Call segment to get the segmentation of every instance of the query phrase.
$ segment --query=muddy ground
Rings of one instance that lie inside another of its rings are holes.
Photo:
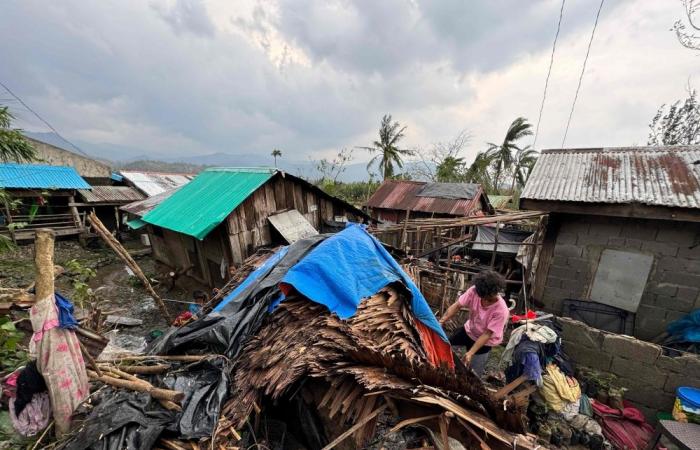
[[[106,326],[101,330],[116,346],[131,350],[141,350],[154,332],[166,330],[168,326],[154,301],[137,279],[128,272],[125,265],[111,249],[107,248],[100,242],[94,242],[88,247],[82,247],[77,241],[64,240],[55,242],[54,263],[65,268],[71,260],[77,260],[81,266],[96,270],[96,276],[87,282],[95,294],[98,306],[102,312],[142,320],[144,324],[137,326]],[[167,275],[169,269],[156,261],[149,255],[134,258],[146,276],[155,281],[154,288],[165,301],[172,318],[187,309],[187,303],[191,298],[191,291],[176,287],[171,290]],[[35,280],[34,245],[23,245],[13,252],[4,254],[0,260],[0,287],[27,287]],[[75,298],[74,279],[69,275],[62,275],[56,279],[56,290],[74,302],[78,318],[84,314],[89,305],[81,305]],[[131,251],[144,249],[138,241],[129,241],[123,244]]]

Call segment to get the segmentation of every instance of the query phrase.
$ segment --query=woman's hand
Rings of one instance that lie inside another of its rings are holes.
[[[471,361],[473,356],[470,352],[467,352],[464,357],[463,360],[464,364],[468,367],[471,365]]]

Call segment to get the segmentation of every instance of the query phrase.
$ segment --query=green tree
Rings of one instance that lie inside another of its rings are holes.
[[[399,122],[392,122],[392,116],[387,114],[383,116],[379,131],[379,140],[375,140],[370,147],[358,147],[371,153],[377,153],[370,161],[367,166],[368,170],[374,163],[378,161],[379,169],[385,179],[393,178],[395,171],[395,165],[403,169],[403,156],[409,156],[413,155],[413,150],[404,149],[398,148],[399,141],[405,137],[404,133],[406,126],[401,127]]]
[[[464,178],[464,173],[465,163],[463,157],[447,156],[436,166],[436,178],[438,182],[461,182]]]
[[[511,188],[511,194],[515,193],[516,182],[519,189],[523,188],[531,172],[538,157],[538,152],[534,150],[529,146],[522,148],[518,148],[513,157],[513,178]]]
[[[14,117],[6,106],[0,106],[0,160],[4,162],[12,161],[13,162],[29,162],[36,159],[36,151],[32,145],[25,138],[20,129],[12,128],[12,122]]]
[[[695,145],[700,144],[700,106],[698,103],[695,90],[688,88],[688,96],[684,101],[678,100],[669,106],[663,105],[658,109],[649,126],[650,131],[648,141],[648,145],[658,146],[661,145]]]
[[[487,152],[491,159],[494,170],[494,189],[498,191],[501,188],[502,176],[511,170],[513,163],[513,154],[518,151],[517,141],[525,137],[534,134],[531,130],[532,126],[524,117],[518,117],[511,123],[501,144],[488,143],[489,147]]]
[[[464,177],[465,182],[481,184],[483,189],[488,193],[497,193],[494,187],[493,172],[493,156],[487,152],[479,152],[472,163],[465,172]]]
[[[5,162],[11,161],[16,162],[30,162],[37,158],[36,151],[32,145],[26,140],[21,130],[12,127],[12,122],[14,117],[6,106],[0,106],[0,161]],[[15,203],[11,197],[5,190],[0,187],[0,206],[7,213],[14,208]],[[0,253],[15,248],[12,240],[6,236],[0,234]]]
[[[271,156],[273,156],[274,160],[274,164],[276,168],[277,166],[277,158],[282,156],[282,151],[278,149],[273,149],[272,153],[271,151]]]

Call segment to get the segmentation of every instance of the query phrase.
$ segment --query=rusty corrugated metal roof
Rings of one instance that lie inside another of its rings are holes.
[[[636,203],[659,206],[690,208],[700,208],[700,146],[666,146],[662,147],[637,147],[582,149],[546,150],[542,152],[521,195],[521,199],[601,203]]]
[[[478,206],[479,200],[483,192],[480,186],[475,191],[474,197],[470,199],[454,199],[418,196],[427,183],[417,181],[385,180],[375,193],[371,196],[366,205],[371,208],[376,208],[406,211],[406,210],[442,214],[449,214],[457,216],[467,216]]]
[[[91,190],[83,189],[79,190],[79,195],[83,198],[86,203],[99,203],[124,204],[144,199],[145,195],[133,188],[126,186],[93,186]]]

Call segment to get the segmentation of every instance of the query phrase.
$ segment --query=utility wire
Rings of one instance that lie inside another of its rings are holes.
[[[19,97],[3,83],[0,81],[0,85],[13,97],[22,105],[36,117],[42,122],[62,140],[67,143],[84,156],[91,157],[77,146],[67,139],[60,134],[52,125],[31,108]]]
[[[533,149],[536,149],[536,145],[542,116],[546,98],[547,90],[553,64],[556,46],[558,38],[560,32],[560,28],[563,15],[564,6],[566,0],[562,0],[556,32],[554,39],[550,60],[549,66],[545,82],[543,96],[539,112],[534,139],[532,146]]]
[[[590,39],[588,45],[577,87],[565,131],[562,141],[561,147],[563,150],[565,143],[568,133],[569,127],[571,122],[582,81],[584,75],[587,62],[590,52],[592,44],[602,8],[605,0],[601,0],[596,16],[593,28]]]

